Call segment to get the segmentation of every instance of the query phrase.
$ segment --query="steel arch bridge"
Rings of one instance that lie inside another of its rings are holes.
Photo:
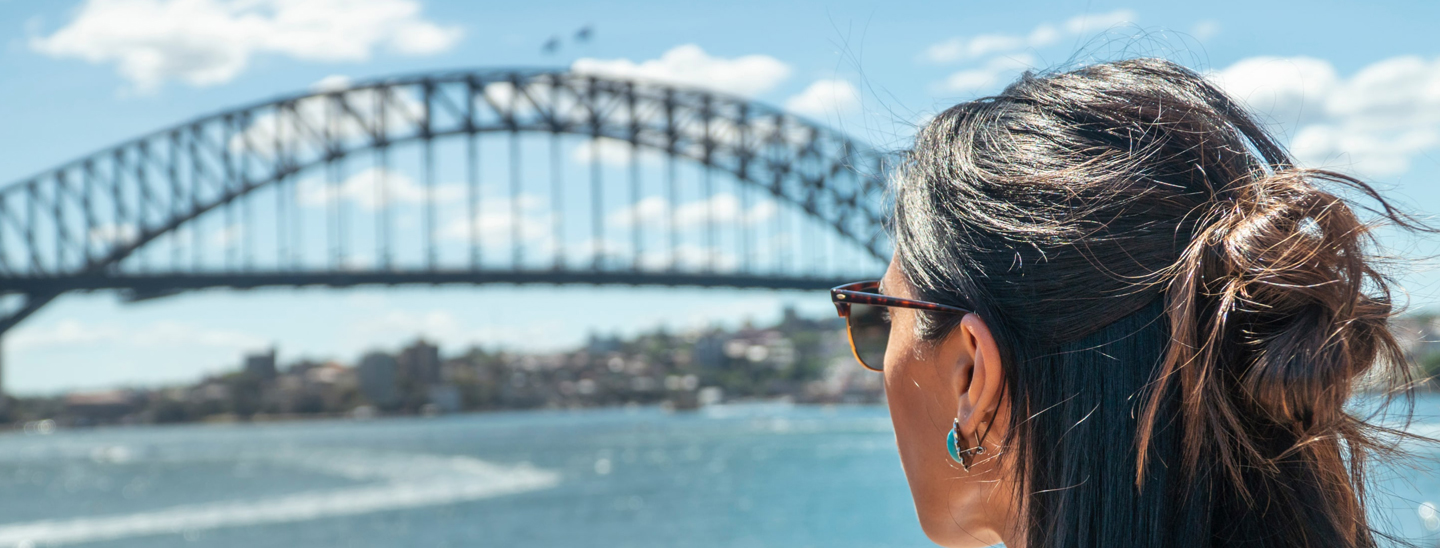
[[[145,299],[209,287],[320,286],[468,283],[639,284],[773,288],[823,288],[854,275],[877,275],[890,251],[880,225],[885,155],[836,132],[759,103],[702,90],[555,70],[482,70],[418,75],[333,85],[196,119],[111,147],[0,189],[0,334],[66,291],[118,290],[127,299]]]

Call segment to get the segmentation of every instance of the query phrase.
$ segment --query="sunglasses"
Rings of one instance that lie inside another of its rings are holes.
[[[867,368],[876,371],[882,371],[891,328],[889,309],[893,307],[962,314],[971,313],[971,310],[937,303],[887,296],[879,293],[879,281],[862,281],[835,287],[830,292],[839,316],[846,319],[847,332],[852,352],[858,361]]]

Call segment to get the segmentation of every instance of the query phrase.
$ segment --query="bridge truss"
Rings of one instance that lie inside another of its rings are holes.
[[[324,88],[206,116],[146,135],[0,188],[0,334],[66,291],[114,290],[135,301],[210,287],[524,283],[819,288],[882,271],[890,250],[882,228],[883,155],[845,136],[765,105],[707,91],[561,71],[497,70],[417,75]]]

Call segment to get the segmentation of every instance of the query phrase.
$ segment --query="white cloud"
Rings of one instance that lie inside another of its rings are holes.
[[[414,337],[421,336],[447,348],[459,348],[477,344],[527,348],[542,347],[551,340],[558,327],[555,321],[528,322],[520,325],[502,320],[481,325],[469,325],[450,311],[442,309],[434,309],[422,311],[394,309],[368,316],[348,326],[352,340],[365,341],[365,345],[376,345],[386,347],[409,343]]]
[[[368,60],[376,49],[383,48],[405,55],[427,55],[450,49],[463,34],[459,27],[441,26],[422,17],[416,0],[87,0],[68,24],[48,36],[31,38],[31,49],[53,57],[78,58],[94,64],[114,63],[119,73],[142,91],[155,89],[167,80],[180,80],[198,87],[229,82],[246,69],[255,55],[276,54],[307,61],[355,62]]]
[[[996,53],[1012,51],[1023,48],[1032,43],[1021,37],[1008,35],[988,34],[973,37],[968,39],[957,37],[932,45],[926,50],[925,57],[932,62],[943,63],[976,58]]]
[[[1073,36],[1102,31],[1134,22],[1138,17],[1133,11],[1123,9],[1101,14],[1085,14],[1072,17],[1063,23],[1062,27],[1067,34]]]
[[[658,165],[662,158],[657,151],[641,147],[635,148],[627,141],[605,137],[592,139],[579,143],[573,148],[570,156],[572,161],[581,164],[587,164],[594,158],[603,164],[611,166],[628,166],[631,160],[632,153],[636,153],[636,160],[643,165]]]
[[[383,120],[374,107],[381,101],[381,94],[374,89],[361,89],[345,92],[342,99],[353,108],[344,115],[331,115],[335,110],[328,107],[329,97],[322,95],[308,97],[295,102],[293,110],[268,111],[255,118],[243,131],[233,136],[228,144],[233,152],[241,153],[248,152],[265,157],[275,157],[277,150],[293,150],[304,145],[317,146],[322,145],[312,133],[327,130],[331,139],[344,140],[369,137],[371,127],[376,127],[382,121],[385,128],[406,128],[422,116],[423,106],[417,98],[403,90],[390,92],[386,99]],[[330,75],[311,85],[311,90],[317,93],[333,92],[346,89],[350,84],[350,79],[342,75]]]
[[[104,223],[91,228],[88,233],[88,239],[93,244],[99,245],[126,244],[135,240],[139,234],[137,227],[131,223],[116,224],[112,223]]]
[[[1190,34],[1197,40],[1201,42],[1207,41],[1217,35],[1221,30],[1220,24],[1214,20],[1203,20],[1194,24],[1190,30]]]
[[[1403,56],[1380,61],[1363,68],[1351,78],[1335,89],[1325,103],[1326,112],[1332,116],[1352,118],[1359,122],[1376,127],[1389,127],[1440,124],[1440,59],[1427,60],[1418,56]]]
[[[676,152],[695,158],[703,157],[706,142],[722,147],[739,147],[743,144],[753,147],[760,143],[778,143],[793,146],[803,146],[811,137],[812,129],[807,124],[787,115],[783,115],[779,121],[772,117],[754,118],[744,127],[733,121],[722,117],[712,118],[708,124],[696,123],[683,124],[676,128],[679,141],[676,146]],[[630,142],[601,136],[595,146],[596,140],[589,140],[575,145],[570,154],[571,160],[578,163],[588,163],[594,155],[605,165],[621,167],[630,165]],[[639,159],[642,165],[659,165],[664,158],[658,150],[641,147]],[[664,116],[663,112],[651,112],[640,116]],[[612,114],[621,109],[611,109]]]
[[[1242,101],[1258,114],[1278,123],[1293,126],[1315,121],[1323,116],[1325,99],[1331,94],[1338,83],[1337,74],[1329,62],[1320,59],[1305,57],[1284,58],[1272,57],[1254,57],[1242,60],[1221,71],[1209,75],[1210,79],[1220,85],[1233,97]]]
[[[355,327],[358,331],[374,336],[385,335],[392,336],[397,333],[403,333],[406,337],[418,335],[442,341],[453,341],[464,338],[465,334],[460,321],[451,312],[443,310],[433,310],[422,312],[398,310],[392,310],[384,314],[361,322]]]
[[[117,342],[123,340],[120,327],[112,325],[88,325],[75,318],[61,320],[52,325],[32,327],[24,324],[8,337],[7,344],[17,350],[96,344],[102,342]]]
[[[854,111],[860,106],[860,94],[858,89],[848,81],[837,79],[824,79],[815,81],[798,94],[787,99],[784,104],[786,109],[797,114],[818,118],[842,114]]]
[[[1440,148],[1440,59],[1429,60],[1416,56],[1402,56],[1375,62],[1348,78],[1340,77],[1329,62],[1320,59],[1259,57],[1243,60],[1207,76],[1266,120],[1276,123],[1284,134],[1293,135],[1289,146],[1299,162],[1314,166],[1342,167],[1366,176],[1389,176],[1409,171],[1413,157]]]
[[[972,93],[993,87],[1001,82],[1003,78],[1033,67],[1037,61],[1033,56],[1023,53],[994,58],[980,67],[958,71],[948,76],[939,86],[941,91],[949,93]]]
[[[265,339],[251,334],[232,330],[203,328],[189,323],[162,321],[142,326],[111,324],[91,324],[72,318],[41,326],[23,326],[7,337],[7,344],[18,351],[81,346],[108,346],[117,345],[140,348],[210,347],[241,351],[263,348],[268,344]]]
[[[697,228],[713,222],[722,225],[747,224],[754,225],[770,219],[779,211],[773,200],[762,200],[746,209],[735,195],[727,192],[720,192],[709,198],[679,204],[673,211],[677,229]],[[671,205],[667,199],[659,196],[650,196],[636,203],[613,212],[608,216],[607,223],[612,226],[628,228],[638,225],[650,227],[667,227],[671,216]]]
[[[713,223],[724,225],[735,224],[755,224],[770,219],[776,212],[775,204],[769,200],[763,200],[744,210],[740,201],[734,194],[721,192],[707,199],[681,204],[677,207],[675,212],[680,228],[691,228]]]
[[[244,234],[244,226],[239,223],[234,223],[215,230],[209,236],[210,245],[217,248],[225,248],[239,242]]]
[[[764,55],[748,55],[730,59],[712,56],[695,44],[687,44],[673,48],[658,58],[637,63],[628,59],[609,60],[582,58],[575,61],[571,68],[574,72],[698,87],[744,96],[753,96],[770,90],[790,75],[790,67],[777,59]]]
[[[516,87],[511,82],[495,82],[485,85],[483,93],[486,99],[496,104],[503,105],[508,105],[518,96]],[[534,88],[538,91],[541,88]]]
[[[1108,13],[1075,16],[1058,25],[1043,22],[1025,35],[1005,34],[984,34],[971,37],[955,37],[929,46],[922,55],[923,59],[936,63],[949,63],[1014,52],[1029,48],[1042,48],[1053,44],[1064,38],[1104,31],[1136,20],[1136,14],[1129,10],[1119,10]]]
[[[724,117],[713,118],[708,123],[680,123],[677,128],[677,152],[693,157],[701,157],[706,142],[728,147],[773,142],[802,146],[812,137],[808,126],[790,116],[772,117],[752,118],[744,127]],[[591,112],[567,94],[552,95],[545,84],[537,81],[529,85],[529,89],[518,90],[510,82],[498,82],[487,85],[484,91],[485,99],[504,108],[513,108],[519,117],[529,117],[537,106],[531,101],[540,102],[539,106],[558,119],[573,124],[589,124]],[[629,166],[631,145],[626,141],[602,137],[595,146],[589,141],[577,144],[570,152],[571,161],[587,164],[593,155],[606,165]],[[652,126],[663,125],[664,110],[643,109],[636,114],[643,125]],[[627,110],[620,108],[602,109],[600,116],[612,124],[629,123]],[[658,163],[661,158],[658,151],[641,148],[640,162],[650,164]],[[701,84],[711,89],[717,89],[715,85]],[[839,98],[845,100],[843,92]]]
[[[311,89],[316,92],[325,92],[340,91],[349,87],[352,83],[352,79],[346,75],[336,74],[332,74],[321,79],[311,85]]]
[[[636,226],[657,225],[668,222],[670,209],[669,201],[665,198],[658,196],[649,196],[635,203],[613,212],[608,217],[608,224],[612,226],[627,228]]]
[[[973,91],[993,86],[998,82],[999,74],[995,71],[981,69],[957,71],[947,77],[943,84],[944,89],[957,92],[962,91]]]
[[[322,207],[334,200],[348,200],[357,204],[366,211],[374,211],[381,207],[380,183],[384,181],[385,199],[390,205],[424,203],[428,196],[425,188],[405,173],[393,170],[371,167],[358,172],[345,179],[333,188],[322,178],[313,177],[302,180],[297,186],[297,200],[301,206]],[[436,184],[434,191],[434,202],[444,203],[460,199],[465,191],[459,184]]]
[[[733,271],[739,267],[739,259],[733,251],[686,243],[678,246],[673,250],[664,250],[645,254],[640,261],[643,268],[658,270],[668,268],[673,262],[683,268],[708,268],[718,271]]]
[[[1291,142],[1291,150],[1299,160],[1311,165],[1321,166],[1332,165],[1347,166],[1357,172],[1373,176],[1383,176],[1403,173],[1409,170],[1412,157],[1424,151],[1433,150],[1440,141],[1440,135],[1434,127],[1424,128],[1414,128],[1398,131],[1372,131],[1358,130],[1342,122],[1341,124],[1317,124],[1303,127]]]
[[[555,218],[543,197],[532,194],[521,194],[514,197],[482,196],[479,201],[479,210],[473,218],[462,217],[454,220],[441,229],[440,236],[447,239],[469,241],[473,229],[479,235],[481,245],[507,245],[516,240],[524,244],[542,244],[541,254],[553,251],[554,222]],[[513,232],[518,228],[518,234]]]

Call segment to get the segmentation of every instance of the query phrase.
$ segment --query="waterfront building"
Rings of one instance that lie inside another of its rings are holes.
[[[361,360],[356,370],[360,392],[366,400],[378,406],[385,407],[392,406],[399,403],[400,394],[397,380],[398,361],[388,354],[379,351],[366,354]]]
[[[441,362],[438,346],[434,345],[423,339],[418,339],[411,345],[403,349],[396,358],[399,376],[404,384],[411,384],[418,387],[427,387],[440,381],[441,375]]]
[[[267,381],[275,379],[277,375],[276,358],[277,353],[276,349],[272,348],[266,352],[247,354],[244,359],[244,364],[243,371],[247,374],[259,379]]]

